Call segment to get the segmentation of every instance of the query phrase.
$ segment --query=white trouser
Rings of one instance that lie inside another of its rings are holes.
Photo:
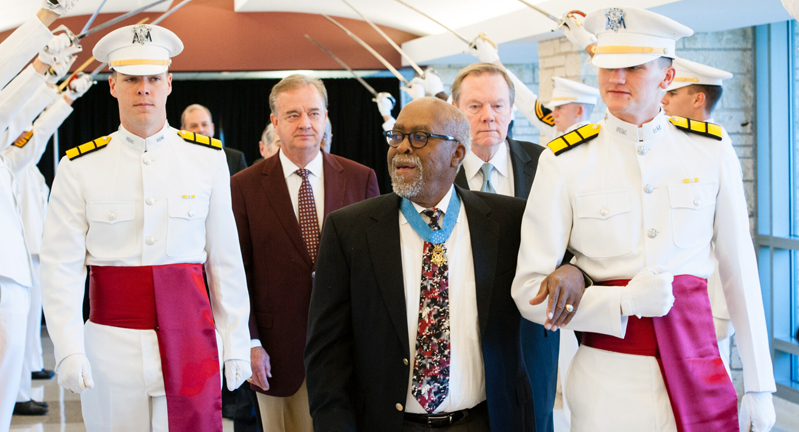
[[[576,354],[579,347],[574,331],[565,329],[560,329],[559,357],[558,360],[558,386],[562,396],[562,400],[563,412],[565,416],[567,425],[570,425],[570,409],[566,397],[566,379],[569,368]]]
[[[158,342],[155,330],[136,330],[113,327],[87,322],[85,326],[85,340],[86,354],[89,360],[95,388],[84,391],[81,395],[81,403],[84,422],[88,432],[157,432],[168,431],[167,407]]]
[[[596,349],[581,345],[568,371],[566,395],[572,413],[571,420],[571,432],[677,432],[676,425],[665,386],[658,363],[654,357],[622,354]]]
[[[42,302],[39,267],[39,255],[32,255],[33,272],[32,285],[29,290],[30,296],[30,305],[28,317],[23,365],[19,389],[16,400],[19,402],[25,402],[31,400],[32,372],[43,370],[43,355],[41,341]]]
[[[30,299],[28,288],[21,285],[7,278],[0,276],[0,427],[0,431],[9,429],[19,387],[24,354],[26,330]]]

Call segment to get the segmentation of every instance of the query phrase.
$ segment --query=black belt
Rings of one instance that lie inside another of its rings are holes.
[[[431,428],[440,428],[450,426],[464,419],[476,411],[482,409],[486,409],[486,402],[484,401],[472,408],[449,413],[427,414],[420,414],[406,413],[403,418],[409,422],[424,424]]]

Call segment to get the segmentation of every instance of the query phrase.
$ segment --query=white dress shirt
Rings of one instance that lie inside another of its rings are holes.
[[[224,360],[249,359],[249,299],[231,201],[230,177],[224,153],[220,150],[184,141],[177,130],[166,124],[161,130],[146,139],[134,135],[121,126],[106,146],[74,159],[62,158],[52,187],[41,252],[41,268],[44,308],[52,328],[50,332],[55,348],[56,364],[71,354],[85,353],[82,303],[87,266],[148,266],[187,263],[204,264],[216,329],[221,334]]]
[[[322,152],[320,151],[316,156],[305,168],[310,171],[308,178],[313,192],[314,200],[317,211],[317,216],[320,232],[323,223],[324,209],[324,173]],[[279,155],[289,193],[295,214],[299,222],[299,192],[303,181],[301,176],[295,172],[300,168],[285,156],[281,148]]]
[[[475,276],[469,228],[465,208],[461,200],[459,215],[451,235],[445,243],[449,277],[448,285],[450,326],[450,370],[448,395],[435,412],[452,412],[473,407],[486,399],[485,376],[478,319]],[[407,313],[408,330],[411,359],[415,359],[418,322],[424,240],[417,234],[400,211],[399,218],[403,273]],[[411,363],[405,409],[409,413],[427,414],[412,393],[413,362]],[[454,188],[453,187],[436,207],[442,211],[441,225]],[[426,209],[413,203],[419,213]]]
[[[514,187],[514,180],[511,160],[507,140],[497,147],[498,149],[489,162],[494,166],[490,176],[490,180],[495,192],[501,195],[513,197],[515,192]],[[473,191],[480,191],[482,187],[484,180],[481,170],[484,161],[470,150],[465,157],[463,163],[463,168],[469,185],[469,189]]]
[[[767,332],[755,254],[749,231],[749,220],[739,162],[730,142],[713,140],[677,129],[661,111],[652,121],[640,127],[622,121],[607,112],[605,120],[596,125],[602,129],[595,139],[556,157],[549,148],[542,153],[522,224],[522,240],[512,294],[523,317],[538,323],[544,323],[546,304],[533,306],[528,302],[536,294],[543,279],[554,271],[567,247],[575,256],[575,263],[596,281],[631,279],[644,267],[663,264],[674,275],[692,275],[705,279],[714,272],[714,255],[718,259],[723,291],[737,335],[737,341],[744,368],[745,391],[775,391]],[[601,282],[585,292],[578,310],[566,328],[625,337],[626,317],[620,317],[620,287],[601,286]]]

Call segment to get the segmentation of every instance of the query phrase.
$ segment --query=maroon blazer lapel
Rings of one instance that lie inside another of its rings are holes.
[[[323,213],[324,217],[323,223],[327,218],[328,214],[343,207],[344,203],[345,193],[347,185],[347,176],[344,175],[344,169],[335,158],[323,151],[324,180],[325,200]]]
[[[274,210],[279,221],[295,246],[305,260],[309,267],[314,267],[302,236],[299,225],[293,207],[285,179],[282,165],[278,154],[264,161],[263,175],[261,183],[267,199]]]

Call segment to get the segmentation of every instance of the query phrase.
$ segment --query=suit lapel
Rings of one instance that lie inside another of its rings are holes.
[[[324,177],[323,181],[325,194],[325,199],[323,213],[324,215],[323,224],[330,212],[340,209],[344,206],[345,191],[347,186],[347,178],[344,174],[344,169],[333,156],[323,152],[323,167]]]
[[[515,196],[519,198],[527,199],[534,174],[534,169],[531,156],[522,148],[520,144],[511,138],[507,138],[511,155],[511,160],[514,176],[514,184]]]
[[[462,164],[460,168],[461,169],[459,169],[455,179],[455,185],[459,186],[462,188],[466,190],[470,190],[470,188],[468,183],[468,179],[467,178],[466,179],[465,170]]]
[[[284,175],[282,165],[278,154],[264,161],[264,166],[262,173],[261,181],[265,196],[274,210],[278,220],[281,224],[295,246],[310,267],[314,266],[311,259],[301,233],[299,225],[293,207]]]
[[[478,315],[481,334],[485,332],[490,310],[490,306],[496,270],[497,251],[499,247],[499,225],[488,217],[492,210],[474,193],[456,186],[457,191],[463,202],[468,221],[474,266]]]
[[[384,211],[371,217],[375,220],[375,224],[368,228],[366,233],[368,246],[374,272],[377,277],[379,287],[388,310],[390,318],[394,325],[403,347],[409,350],[409,343],[406,312],[405,293],[402,263],[399,222],[399,206],[400,198],[392,193],[379,198],[384,201],[380,207]]]

